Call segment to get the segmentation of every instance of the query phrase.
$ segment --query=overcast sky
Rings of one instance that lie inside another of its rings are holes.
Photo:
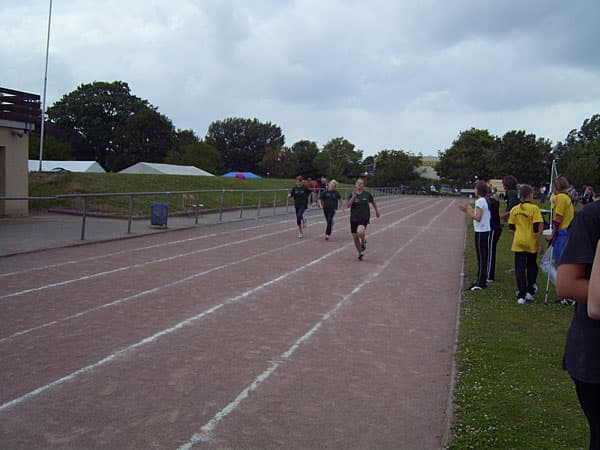
[[[479,127],[499,136],[511,130],[523,130],[556,142],[564,140],[570,129],[579,129],[583,121],[600,111],[600,0],[377,0],[373,1],[335,0],[53,0],[47,90],[47,107],[83,83],[127,81],[133,94],[149,101],[179,129],[193,129],[199,137],[204,137],[211,122],[229,117],[255,118],[281,126],[288,146],[301,139],[314,140],[321,146],[334,137],[345,137],[367,156],[389,148],[433,156],[449,147],[461,131]],[[0,0],[0,86],[42,95],[43,87],[49,0]]]

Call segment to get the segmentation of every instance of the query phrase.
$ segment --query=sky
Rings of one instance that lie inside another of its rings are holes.
[[[123,81],[129,84],[132,94],[147,100],[180,129],[192,129],[202,139],[212,122],[232,117],[253,118],[280,126],[289,146],[300,140],[311,140],[322,146],[337,136],[347,139],[367,156],[389,149],[434,156],[450,147],[461,131],[479,127],[499,137],[512,130],[522,130],[555,142],[564,141],[568,133],[600,110],[600,0],[372,0],[368,1],[348,0],[54,0],[52,4],[46,102],[47,107],[82,84],[98,81]],[[43,95],[50,0],[0,0],[0,87]]]

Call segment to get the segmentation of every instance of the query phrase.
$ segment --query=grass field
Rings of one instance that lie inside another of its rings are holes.
[[[562,356],[566,334],[573,312],[572,308],[555,303],[557,299],[554,287],[550,285],[548,306],[543,305],[547,277],[541,270],[537,280],[540,287],[535,302],[522,305],[516,303],[516,283],[514,273],[508,271],[513,267],[513,255],[510,250],[511,236],[505,226],[498,247],[496,281],[483,291],[475,292],[465,291],[463,295],[457,364],[458,378],[455,399],[456,404],[453,441],[449,445],[450,449],[483,448],[537,449],[588,448],[587,422],[579,406],[572,381],[561,368]],[[465,286],[470,286],[477,269],[472,227],[469,223],[466,251],[466,273]]]
[[[239,207],[242,202],[242,193],[230,190],[247,191],[265,190],[270,192],[244,192],[243,205],[254,208],[259,202],[265,206],[271,205],[275,202],[280,206],[286,204],[287,192],[294,184],[296,180],[271,178],[253,179],[242,179],[218,177],[108,173],[38,173],[34,172],[29,174],[29,195],[33,197],[45,197],[70,194],[122,193],[208,191],[196,194],[192,200],[183,198],[183,194],[157,195],[138,195],[134,196],[133,211],[134,215],[148,214],[150,201],[169,202],[169,214],[183,211],[192,204],[202,204],[205,210],[221,208],[221,201],[224,207]],[[129,196],[110,196],[86,200],[88,212],[127,215],[129,206]],[[78,211],[82,209],[82,199],[63,199],[41,200],[30,201],[30,207],[34,210],[62,209]],[[339,190],[343,193],[352,187],[349,185],[339,185]],[[274,199],[274,190],[282,190]],[[229,191],[222,195],[223,190]]]

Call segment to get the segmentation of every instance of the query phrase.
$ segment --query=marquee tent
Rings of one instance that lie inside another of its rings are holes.
[[[222,175],[224,177],[229,177],[242,179],[251,178],[263,178],[251,172],[232,171]]]
[[[211,176],[215,175],[194,166],[178,165],[166,164],[158,163],[140,162],[120,171],[119,173],[151,174],[180,175]]]
[[[42,160],[42,172],[75,172],[98,173],[104,173],[106,172],[101,165],[94,161],[66,161]],[[35,172],[39,170],[39,160],[28,160],[28,168],[29,172]]]

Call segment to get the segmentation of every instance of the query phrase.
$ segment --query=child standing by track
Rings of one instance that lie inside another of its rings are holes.
[[[534,300],[536,281],[538,272],[537,255],[543,253],[543,243],[542,236],[543,220],[539,206],[530,203],[533,199],[533,189],[528,185],[523,185],[520,189],[521,203],[511,209],[509,219],[509,231],[514,234],[511,249],[514,253],[514,263],[517,286],[517,303],[521,305]]]

